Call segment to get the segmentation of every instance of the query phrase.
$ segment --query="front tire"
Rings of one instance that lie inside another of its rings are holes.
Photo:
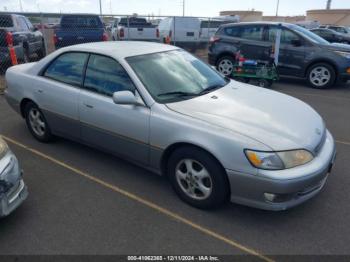
[[[335,81],[336,77],[336,73],[333,67],[330,65],[326,63],[316,63],[309,68],[307,74],[307,78],[309,83],[313,88],[322,89],[326,89],[332,87]]]
[[[174,151],[170,157],[168,163],[168,174],[173,188],[180,198],[187,203],[195,207],[203,209],[208,209],[217,207],[224,203],[228,198],[230,192],[228,179],[223,167],[219,164],[217,160],[208,153],[200,149],[193,147],[183,147]]]
[[[43,40],[41,48],[37,53],[38,58],[41,59],[45,57],[46,55],[46,53],[45,44]]]
[[[50,128],[43,114],[37,105],[32,102],[28,102],[25,106],[24,110],[25,114],[26,123],[28,128],[31,133],[38,141],[46,143],[51,141],[53,138]]]

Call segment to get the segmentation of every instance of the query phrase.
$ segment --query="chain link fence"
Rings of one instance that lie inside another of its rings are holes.
[[[121,15],[110,15],[78,14],[44,13],[14,13],[0,12],[0,67],[3,73],[8,66],[18,63],[23,63],[37,60],[59,48],[72,45],[91,42],[106,41],[148,41],[169,44],[178,46],[187,50],[205,61],[207,60],[208,46],[210,39],[215,33],[218,27],[222,24],[236,21],[201,17],[159,16]]]

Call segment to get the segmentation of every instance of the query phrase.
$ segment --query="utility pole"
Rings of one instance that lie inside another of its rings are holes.
[[[185,16],[185,0],[183,0],[183,16]]]
[[[23,9],[22,2],[23,1],[19,0],[20,11],[23,12]]]
[[[99,0],[100,16],[101,15],[102,17],[102,5],[101,0]]]
[[[331,6],[332,0],[327,0],[326,10],[327,8],[327,10],[331,9]]]
[[[279,0],[277,0],[276,14],[276,18],[278,16],[279,4]]]

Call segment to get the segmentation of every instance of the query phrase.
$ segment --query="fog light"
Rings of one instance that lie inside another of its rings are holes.
[[[266,200],[270,202],[274,202],[274,201],[276,197],[276,195],[272,193],[264,193],[264,196]]]

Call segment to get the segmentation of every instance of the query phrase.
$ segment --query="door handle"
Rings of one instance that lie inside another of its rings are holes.
[[[43,90],[39,89],[38,90],[37,89],[38,93],[43,93]]]
[[[95,107],[89,104],[84,103],[85,106],[89,108],[93,108]]]

